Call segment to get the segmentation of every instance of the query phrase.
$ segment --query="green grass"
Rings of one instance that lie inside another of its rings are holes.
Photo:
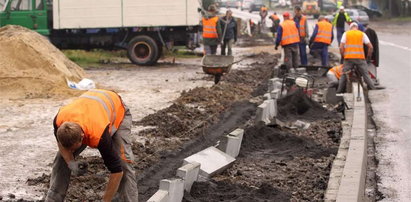
[[[411,16],[406,16],[408,17],[397,17],[389,19],[389,21],[398,22],[411,22]]]
[[[164,56],[169,57],[173,57],[173,56],[177,58],[194,58],[201,57],[201,56],[194,52],[186,49],[175,49],[172,53],[168,51],[165,51]]]
[[[125,50],[109,51],[97,49],[94,49],[89,51],[81,50],[63,50],[63,53],[71,60],[81,66],[90,66],[99,64],[107,62],[113,59],[114,58],[127,58]]]

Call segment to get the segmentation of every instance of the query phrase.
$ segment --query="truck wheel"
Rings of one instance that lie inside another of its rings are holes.
[[[137,36],[135,37],[129,42],[127,50],[127,55],[131,62],[138,65],[152,65],[156,63],[159,57],[159,48],[157,44],[154,39],[150,37],[145,35],[140,35],[142,36]]]

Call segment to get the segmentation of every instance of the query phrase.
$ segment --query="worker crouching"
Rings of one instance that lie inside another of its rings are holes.
[[[134,169],[132,165],[134,158],[131,148],[131,132],[132,118],[129,110],[123,103],[119,95],[111,91],[94,89],[85,93],[68,105],[61,107],[54,120],[54,132],[59,150],[55,158],[51,175],[50,186],[45,201],[64,201],[69,184],[71,174],[76,175],[83,175],[87,170],[85,164],[81,163],[75,159],[87,146],[98,149],[104,161],[105,165],[110,172],[109,180],[103,197],[103,201],[138,201],[137,182]]]

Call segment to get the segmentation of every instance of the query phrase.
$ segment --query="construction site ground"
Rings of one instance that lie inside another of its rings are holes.
[[[139,199],[144,202],[157,190],[160,179],[173,177],[177,168],[182,165],[182,159],[205,148],[216,144],[226,134],[239,127],[246,129],[240,154],[235,163],[229,169],[207,181],[195,183],[191,192],[185,194],[184,201],[258,201],[321,200],[324,195],[332,162],[339,146],[338,135],[341,129],[339,116],[324,109],[320,105],[301,95],[292,95],[279,102],[279,110],[285,111],[289,120],[301,120],[311,123],[310,129],[303,130],[255,125],[254,118],[257,107],[262,101],[262,95],[267,92],[267,80],[273,76],[273,70],[279,59],[279,51],[274,51],[271,38],[265,37],[261,39],[247,38],[241,39],[234,51],[235,58],[242,61],[234,65],[230,73],[224,76],[219,84],[215,85],[211,76],[204,74],[201,68],[201,58],[178,58],[174,64],[171,58],[163,58],[158,65],[151,67],[141,67],[130,64],[104,64],[97,68],[86,68],[85,74],[102,88],[115,90],[120,94],[133,115],[133,150],[136,157],[135,167],[138,181]],[[43,200],[48,187],[52,163],[57,149],[52,124],[53,119],[59,108],[76,97],[62,99],[57,97],[44,98],[8,99],[0,97],[0,156],[0,200],[11,201],[39,201]],[[101,199],[108,177],[108,173],[97,150],[87,149],[79,158],[89,163],[89,172],[84,176],[72,178],[66,201],[97,201]],[[302,104],[305,110],[301,113],[295,110]],[[316,85],[324,84],[324,80]]]

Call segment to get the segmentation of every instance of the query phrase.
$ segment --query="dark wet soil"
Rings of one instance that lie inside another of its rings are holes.
[[[331,112],[324,108],[318,103],[314,101],[301,90],[297,90],[280,99],[279,99],[277,103],[279,112],[278,118],[283,121],[287,121],[304,120],[309,121],[330,119],[331,118],[338,118],[337,114]]]
[[[332,162],[337,151],[338,146],[327,133],[327,129],[318,131],[316,139],[309,136],[310,131],[303,132],[303,134],[292,134],[296,131],[283,131],[282,129],[263,126],[251,126],[246,129],[240,153],[236,161],[233,166],[223,173],[214,177],[211,181],[194,183],[193,187],[193,191],[185,196],[185,201],[251,201],[279,201],[288,201],[292,200],[301,201],[322,201],[327,184]],[[338,121],[332,122],[331,120],[330,124],[333,130],[339,130],[340,126]]]

